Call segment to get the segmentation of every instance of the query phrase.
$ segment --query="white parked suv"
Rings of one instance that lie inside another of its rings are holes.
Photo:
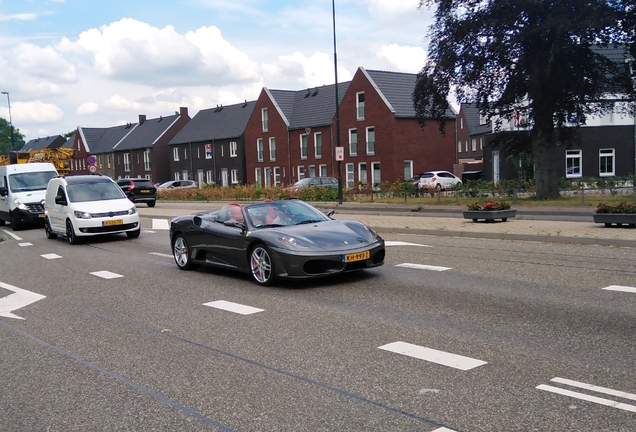
[[[421,174],[419,180],[418,187],[424,187],[435,188],[439,190],[446,189],[451,189],[457,184],[461,184],[462,180],[458,177],[451,173],[447,171],[431,171]]]
[[[140,234],[139,216],[135,206],[126,196],[117,183],[108,177],[100,175],[82,175],[80,176],[57,177],[50,180],[46,192],[44,208],[45,212],[45,230],[47,238],[53,239],[60,235],[64,236],[70,244],[76,244],[79,237],[84,237],[125,232],[129,238],[137,238]]]

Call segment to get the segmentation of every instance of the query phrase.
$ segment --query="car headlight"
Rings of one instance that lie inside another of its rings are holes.
[[[309,246],[304,243],[303,242],[292,237],[290,237],[284,236],[286,237],[281,237],[280,240],[285,244],[290,245],[296,247],[301,247],[306,248]]]
[[[134,206],[128,210],[128,215],[136,214],[137,212],[137,210],[135,206]]]
[[[28,210],[28,208],[24,203],[23,204],[19,198],[15,197],[14,200],[15,206],[20,209],[23,210]]]
[[[79,211],[75,210],[74,213],[75,217],[79,219],[88,219],[92,218],[92,216],[91,214],[87,212]]]

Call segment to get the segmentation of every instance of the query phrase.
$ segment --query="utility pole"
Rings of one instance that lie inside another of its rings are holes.
[[[15,150],[14,141],[14,132],[13,128],[12,121],[11,109],[9,92],[2,91],[1,93],[6,95],[7,97],[9,114],[10,120],[11,140],[11,150]]]
[[[332,0],[333,24],[334,55],[335,86],[336,119],[336,148],[341,148],[340,133],[339,103],[338,86],[337,59],[336,38],[335,4],[335,0]],[[342,161],[337,155],[338,187],[338,199],[339,205],[343,203],[342,173]],[[338,155],[338,150],[335,154]]]

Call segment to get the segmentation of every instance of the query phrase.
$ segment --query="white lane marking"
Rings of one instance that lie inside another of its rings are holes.
[[[217,301],[205,303],[203,305],[215,308],[232,312],[244,315],[247,315],[255,313],[264,311],[265,310],[235,303],[222,300]]]
[[[427,270],[436,271],[444,271],[452,269],[447,267],[434,266],[417,264],[409,263],[402,263],[395,266],[399,267],[403,267],[410,268]]]
[[[584,383],[571,380],[563,378],[556,377],[550,380],[550,381],[588,390],[619,397],[636,401],[636,394],[627,393],[625,392],[602,387],[591,384]]]
[[[90,274],[106,279],[111,279],[123,277],[123,275],[121,275],[108,271],[99,271],[97,272],[91,272]]]
[[[22,247],[33,246],[33,244],[29,242],[25,242],[17,244]]]
[[[455,430],[446,428],[447,427],[443,427],[436,429],[433,431],[431,432],[456,432]]]
[[[636,287],[623,286],[615,285],[611,285],[601,289],[605,290],[616,291],[617,291],[633,293],[636,293]]]
[[[13,232],[6,230],[8,229],[3,229],[3,230],[6,234],[10,236],[14,239],[18,241],[20,241],[23,239],[21,238],[13,233]]]
[[[445,352],[404,342],[398,341],[381,346],[378,348],[388,351],[428,361],[442,365],[466,371],[486,364],[487,362],[463,356]]]
[[[143,232],[150,233],[154,233],[152,234],[156,233],[156,231],[150,230],[146,230]]]
[[[571,391],[547,385],[540,385],[535,388],[542,390],[578,399],[596,403],[607,406],[632,412],[636,412],[636,406],[622,403],[603,398],[596,397],[581,393]]]
[[[18,319],[25,319],[11,313],[14,311],[47,297],[42,295],[0,282],[0,287],[14,292],[14,293],[0,299],[0,316]]]
[[[162,257],[173,258],[173,255],[161,253],[153,252],[151,252],[150,255],[153,255]]]
[[[54,259],[62,258],[63,257],[56,254],[52,253],[50,254],[46,254],[40,255],[44,258],[49,260]]]
[[[431,248],[434,246],[419,244],[411,243],[399,241],[385,241],[385,246],[410,246],[427,247]]]
[[[169,224],[168,220],[164,219],[152,219],[152,229],[155,230],[168,230],[169,228]]]

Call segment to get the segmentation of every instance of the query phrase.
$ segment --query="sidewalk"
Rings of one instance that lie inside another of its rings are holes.
[[[423,209],[417,212],[412,211],[412,206],[389,205],[368,203],[358,205],[354,203],[350,204],[336,205],[316,202],[315,206],[321,209],[332,208],[336,210],[334,219],[353,219],[361,221],[381,233],[406,233],[441,236],[514,240],[523,240],[558,243],[589,244],[612,246],[636,247],[636,229],[611,227],[606,227],[602,224],[595,224],[591,217],[592,208],[535,208],[532,210],[568,214],[589,215],[589,222],[571,222],[560,220],[527,220],[519,217],[510,219],[506,222],[487,223],[483,221],[474,222],[461,216],[461,210],[450,208]],[[148,208],[142,205],[137,207],[141,217],[167,219],[179,215],[220,208],[224,203],[186,202],[160,202],[153,208]],[[448,217],[439,217],[440,211],[448,211]],[[433,211],[437,212],[436,216],[426,216]]]

